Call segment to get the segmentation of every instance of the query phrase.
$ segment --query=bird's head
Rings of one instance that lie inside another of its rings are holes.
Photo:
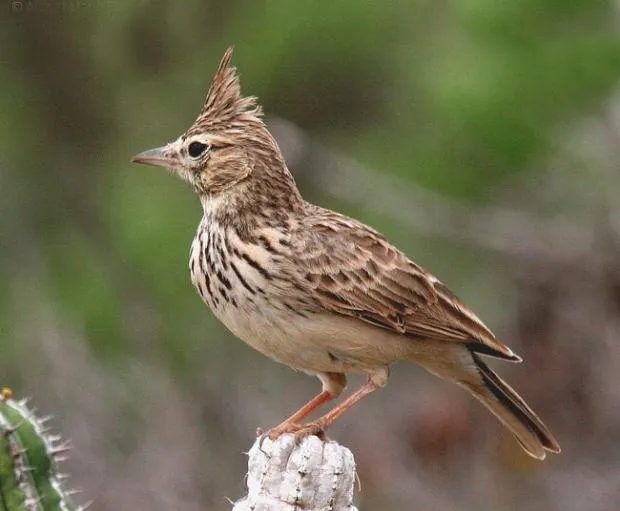
[[[165,167],[192,185],[204,203],[219,197],[226,197],[228,203],[243,196],[247,202],[248,196],[280,190],[286,195],[291,187],[296,191],[295,183],[284,163],[279,147],[262,121],[262,111],[255,97],[242,97],[238,74],[231,64],[232,52],[230,47],[224,55],[216,72],[199,116],[187,131],[174,141],[164,146],[145,151],[133,157],[131,161]]]

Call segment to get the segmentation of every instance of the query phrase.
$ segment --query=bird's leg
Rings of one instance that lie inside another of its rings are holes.
[[[299,423],[320,406],[336,397],[327,391],[322,391],[292,415],[277,426],[269,430],[268,435],[271,439],[275,441],[281,434],[295,432],[304,426]]]
[[[343,414],[364,397],[379,388],[381,388],[370,379],[357,390],[341,403],[324,415],[316,420],[306,424],[294,431],[296,438],[298,441],[306,436],[315,435],[322,437],[326,429],[330,426]]]
[[[338,373],[325,373],[318,375],[323,384],[323,390],[306,404],[276,427],[270,429],[267,434],[272,440],[277,439],[281,434],[295,432],[304,427],[299,423],[318,408],[327,402],[332,400],[339,396],[346,385],[346,378],[344,374]]]
[[[369,376],[366,382],[346,399],[323,416],[301,427],[294,431],[297,442],[308,435],[316,435],[322,438],[324,437],[324,431],[336,421],[343,414],[363,398],[376,390],[386,385],[390,370],[386,367],[378,370]]]

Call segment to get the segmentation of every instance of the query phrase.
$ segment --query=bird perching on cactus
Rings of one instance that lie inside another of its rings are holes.
[[[297,435],[320,434],[360,399],[387,383],[390,363],[401,360],[415,362],[435,374],[468,390],[508,427],[527,453],[542,460],[546,451],[559,452],[560,447],[548,429],[526,403],[482,361],[485,355],[517,363],[521,360],[490,331],[444,284],[411,260],[375,230],[351,218],[307,202],[302,197],[277,145],[261,118],[261,110],[254,97],[243,97],[229,48],[218,67],[200,115],[186,132],[168,145],[138,154],[132,161],[163,166],[189,183],[200,198],[204,213],[191,248],[189,267],[193,284],[213,313],[238,337],[268,357],[320,378],[323,391],[281,424],[267,432],[272,439],[289,432]],[[365,373],[368,381],[350,396],[319,419],[305,424],[301,421],[321,405],[339,396],[345,386],[347,373]]]

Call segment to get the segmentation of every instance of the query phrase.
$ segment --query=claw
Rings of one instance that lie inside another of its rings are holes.
[[[283,434],[291,433],[296,434],[297,432],[305,427],[305,425],[296,423],[286,422],[269,430],[266,435],[272,440],[276,440]]]
[[[316,436],[323,441],[327,440],[325,433],[324,427],[320,424],[316,422],[313,422],[306,425],[294,433],[295,437],[295,442],[297,446],[304,438],[310,436]]]
[[[261,428],[257,428],[257,436],[261,436],[260,446],[262,447],[262,444],[266,438],[268,438],[273,441],[277,440],[282,434],[293,434],[295,438],[295,443],[299,444],[304,437],[311,436],[316,436],[324,441],[328,440],[325,434],[325,426],[321,420],[319,420],[304,424],[288,422],[283,423],[275,427],[270,429],[265,434]]]

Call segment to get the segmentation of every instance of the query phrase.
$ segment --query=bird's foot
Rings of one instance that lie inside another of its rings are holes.
[[[322,440],[326,440],[325,431],[325,427],[320,419],[306,424],[299,424],[295,422],[284,422],[278,426],[272,428],[263,435],[272,440],[277,440],[281,435],[290,434],[295,435],[295,443],[299,444],[305,437],[313,435],[317,436]],[[259,427],[257,434],[262,435],[263,433]]]
[[[273,441],[277,440],[281,435],[291,433],[295,434],[306,425],[293,422],[286,422],[286,421],[275,427],[269,429],[264,435],[268,437]]]
[[[264,437],[268,437],[273,441],[277,439],[284,434],[294,434],[297,445],[303,438],[313,435],[318,437],[322,440],[326,440],[324,429],[325,429],[324,425],[320,419],[306,424],[302,424],[291,422],[285,422],[275,427],[268,430],[264,435]],[[258,428],[257,433],[258,436],[263,435],[262,429]]]
[[[298,445],[305,437],[310,436],[316,436],[323,441],[328,441],[327,437],[325,433],[325,424],[319,419],[301,426],[300,428],[293,432],[295,436],[295,441]]]

